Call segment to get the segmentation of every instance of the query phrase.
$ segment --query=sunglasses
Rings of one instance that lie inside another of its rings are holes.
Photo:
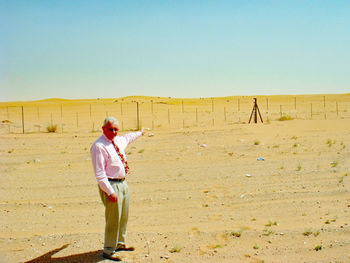
[[[116,128],[110,128],[109,131],[114,132],[112,131],[116,132],[119,130]]]

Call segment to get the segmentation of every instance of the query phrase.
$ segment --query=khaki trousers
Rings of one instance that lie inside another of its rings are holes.
[[[126,180],[122,182],[110,182],[112,186],[116,193],[118,200],[117,202],[110,202],[107,195],[104,191],[99,188],[101,199],[105,207],[105,233],[104,248],[104,252],[111,254],[116,249],[118,245],[125,244],[127,221],[128,221],[129,203],[129,199],[130,199],[128,186]]]

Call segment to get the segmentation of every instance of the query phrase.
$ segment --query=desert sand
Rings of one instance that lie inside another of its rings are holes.
[[[265,98],[260,98],[260,107],[264,123],[247,124],[252,106],[251,97],[239,106],[226,97],[219,108],[219,99],[200,107],[201,100],[187,100],[184,113],[181,102],[172,102],[172,108],[154,98],[154,109],[148,99],[140,107],[149,113],[141,116],[139,125],[149,128],[145,136],[137,140],[126,149],[131,172],[127,180],[132,194],[126,244],[136,246],[136,251],[120,253],[124,262],[350,262],[350,118],[349,95],[327,95],[327,105],[323,105],[322,96],[315,98],[310,95],[297,100],[305,99],[304,110],[294,108],[294,96],[284,96],[271,98],[268,110]],[[100,126],[107,113],[125,121],[123,134],[135,128],[137,118],[128,123],[127,107],[105,112],[115,100],[100,101],[60,101],[1,103],[0,152],[1,159],[0,192],[0,262],[110,262],[101,258],[104,232],[104,208],[100,200],[89,153],[90,145],[101,135]],[[17,107],[25,105],[26,130],[23,135]],[[57,133],[48,133],[44,130],[51,120],[50,112],[54,112],[52,122],[58,125]],[[282,112],[293,117],[287,121],[277,121],[281,114],[279,105],[283,105]],[[313,117],[309,113],[310,100],[318,101]],[[138,98],[127,98],[123,101],[133,106]],[[89,116],[89,105],[101,109]],[[77,117],[75,110],[68,111],[68,106],[75,109],[83,108]],[[160,107],[167,107],[160,114]],[[64,107],[60,116],[60,104]],[[335,106],[339,100],[338,113]]]

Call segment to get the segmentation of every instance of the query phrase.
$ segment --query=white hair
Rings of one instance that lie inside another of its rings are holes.
[[[103,127],[104,127],[109,123],[114,124],[112,123],[116,123],[119,127],[119,122],[115,117],[109,116],[110,117],[106,117],[103,123]]]

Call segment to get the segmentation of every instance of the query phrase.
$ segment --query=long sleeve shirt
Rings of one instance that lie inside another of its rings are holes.
[[[112,187],[107,178],[116,179],[122,179],[126,177],[125,170],[124,166],[111,140],[109,140],[104,134],[96,140],[91,147],[90,151],[94,170],[97,181],[101,189],[109,195],[115,192]],[[121,153],[124,157],[126,161],[125,149],[129,144],[142,135],[141,131],[133,132],[126,134],[123,136],[116,136],[114,139],[115,144],[117,145]]]

